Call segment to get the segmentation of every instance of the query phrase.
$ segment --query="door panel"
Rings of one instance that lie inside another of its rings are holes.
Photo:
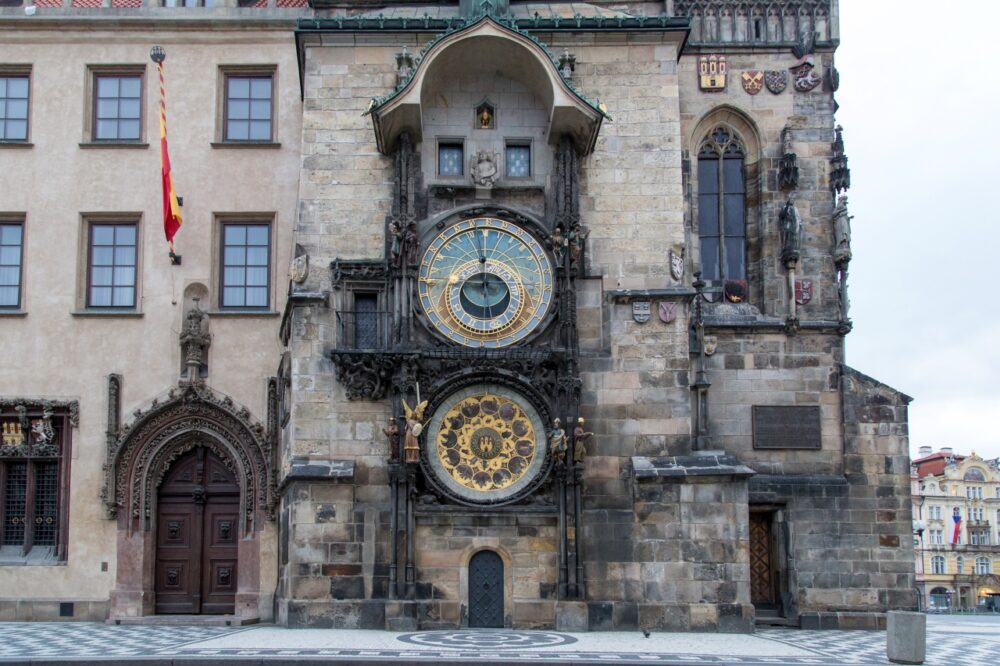
[[[494,551],[481,551],[473,556],[469,564],[469,627],[492,628],[504,628],[504,572],[502,559]]]
[[[165,497],[158,506],[156,577],[156,613],[198,613],[200,602],[199,560],[200,554],[200,508],[191,503],[183,504],[168,502]]]
[[[237,550],[236,525],[239,510],[238,503],[224,497],[217,500],[210,498],[205,510],[204,526],[202,580],[203,599],[202,612],[212,614],[233,614],[235,606]]]
[[[771,513],[750,513],[750,562],[751,584],[751,602],[756,605],[772,605],[776,603],[772,578],[772,562],[773,558],[771,532]]]

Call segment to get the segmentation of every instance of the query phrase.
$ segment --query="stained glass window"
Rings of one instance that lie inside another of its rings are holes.
[[[516,144],[509,144],[506,148],[506,176],[512,178],[529,178],[531,175],[531,152],[530,145]]]
[[[698,220],[701,255],[701,269],[703,277],[708,280],[731,279],[744,279],[746,275],[746,255],[744,151],[740,137],[729,128],[718,127],[705,139],[698,156]]]
[[[438,173],[440,176],[453,177],[461,177],[464,173],[464,149],[462,143],[440,143],[438,147]]]

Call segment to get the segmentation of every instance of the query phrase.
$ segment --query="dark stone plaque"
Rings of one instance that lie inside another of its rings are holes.
[[[758,449],[821,449],[820,406],[771,406],[753,405],[752,410],[753,432],[753,448]]]

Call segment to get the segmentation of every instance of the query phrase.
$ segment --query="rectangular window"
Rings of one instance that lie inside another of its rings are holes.
[[[225,79],[225,108],[223,137],[225,141],[242,142],[272,142],[272,126],[273,74],[226,74]]]
[[[464,175],[464,145],[460,142],[441,142],[438,146],[438,175],[446,177],[460,177]]]
[[[27,75],[6,75],[0,77],[0,141],[27,141],[28,135],[28,111],[29,79]]]
[[[376,294],[355,293],[354,298],[355,316],[354,331],[355,347],[361,349],[374,349],[379,347],[378,312],[378,299]]]
[[[530,178],[531,174],[531,147],[527,144],[507,144],[506,149],[505,163],[506,169],[506,176],[510,178]]]
[[[224,223],[222,227],[222,266],[220,308],[265,309],[269,307],[270,237],[270,223]]]
[[[20,308],[22,250],[23,228],[20,223],[14,223],[0,222],[0,308]]]
[[[93,140],[98,141],[137,141],[141,138],[142,104],[142,75],[128,75],[94,74],[94,101]]]
[[[87,308],[136,308],[137,225],[133,223],[90,223],[89,234]]]

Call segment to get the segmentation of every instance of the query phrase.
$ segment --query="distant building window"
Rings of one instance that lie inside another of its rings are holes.
[[[270,235],[270,223],[227,223],[222,225],[222,254],[221,297],[220,308],[266,309],[269,305]]]
[[[215,0],[162,0],[162,7],[211,7],[215,6]]]
[[[28,106],[29,84],[28,76],[0,76],[0,141],[26,141],[28,134]]]
[[[116,141],[139,140],[141,135],[142,77],[138,75],[130,75],[126,76],[95,74],[93,137],[95,141]]]
[[[964,560],[962,556],[958,556],[956,560],[956,573],[960,575],[964,574]]]
[[[931,558],[932,572],[934,574],[945,574],[945,561],[943,556],[934,556]]]
[[[238,142],[272,142],[273,88],[273,74],[240,75],[228,73],[225,77],[225,119],[224,140]]]
[[[460,142],[441,142],[438,146],[438,175],[446,177],[460,177],[464,175],[464,145]]]
[[[746,279],[746,244],[744,163],[745,151],[740,137],[733,130],[718,126],[702,143],[698,156],[698,221],[702,277],[709,280],[732,279]]]
[[[987,574],[991,573],[991,562],[990,558],[986,557],[978,557],[976,560],[976,574],[979,575]]]
[[[930,519],[935,520],[941,520],[941,507],[937,506],[933,506],[929,508],[929,515]]]
[[[89,230],[89,249],[87,306],[93,308],[136,308],[137,225],[133,223],[116,224],[92,223]]]
[[[505,163],[506,165],[506,176],[512,178],[530,178],[531,174],[531,149],[530,145],[524,144],[507,144],[506,149]]]
[[[931,529],[929,533],[929,543],[933,545],[942,544],[943,542],[943,530],[937,529]]]
[[[967,470],[964,476],[965,481],[981,482],[985,482],[985,476],[982,470],[974,467]]]
[[[23,242],[23,226],[19,223],[0,222],[0,308],[20,308],[22,250]]]

